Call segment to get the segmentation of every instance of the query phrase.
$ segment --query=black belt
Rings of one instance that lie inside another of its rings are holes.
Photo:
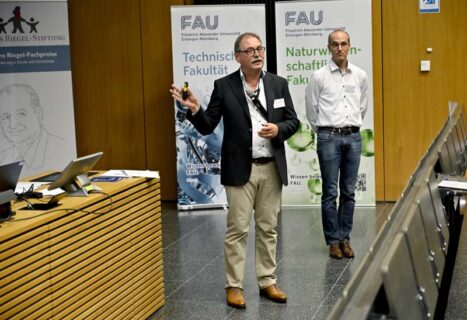
[[[346,127],[337,128],[333,127],[319,127],[319,130],[324,130],[343,135],[347,135],[352,133],[356,133],[359,132],[360,128],[355,126],[348,126]]]
[[[252,160],[252,163],[256,165],[263,165],[268,163],[274,161],[274,158],[272,157],[261,157],[257,158],[253,158]]]

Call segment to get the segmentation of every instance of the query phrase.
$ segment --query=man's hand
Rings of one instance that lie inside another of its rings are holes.
[[[263,123],[260,131],[258,131],[258,135],[263,138],[268,139],[272,139],[276,137],[278,133],[278,127],[276,124],[272,123]]]
[[[169,92],[173,95],[171,96],[183,105],[189,108],[192,113],[195,113],[199,111],[200,107],[197,97],[193,95],[193,94],[189,88],[187,88],[188,93],[188,97],[184,100],[182,97],[182,88],[178,88],[173,83]]]

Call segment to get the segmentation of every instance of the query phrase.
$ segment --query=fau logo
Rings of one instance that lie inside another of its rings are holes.
[[[190,28],[194,30],[197,29],[206,29],[213,30],[217,28],[218,26],[218,15],[214,15],[213,17],[209,15],[205,17],[197,16],[194,17],[190,15],[186,15],[188,16],[182,16],[181,19],[181,29],[183,30],[187,28]]]
[[[310,11],[309,15],[304,11],[299,11],[297,16],[297,11],[289,11],[285,13],[285,25],[287,26],[291,23],[295,23],[297,26],[301,24],[312,25],[318,25],[322,23],[323,21],[323,12],[321,9],[318,13],[318,18],[316,19],[315,15],[315,11]]]

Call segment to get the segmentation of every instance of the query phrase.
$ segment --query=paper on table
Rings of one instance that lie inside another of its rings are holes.
[[[443,180],[437,185],[440,187],[455,189],[462,190],[467,190],[467,182],[451,180]]]
[[[99,176],[119,177],[129,177],[125,172],[125,170],[110,170]]]
[[[158,171],[142,170],[123,170],[131,177],[137,177],[156,178],[161,178],[159,177],[159,173]]]
[[[57,189],[49,190],[46,189],[38,191],[40,192],[44,195],[42,196],[52,196],[66,192],[64,190],[60,188],[55,188]]]
[[[125,177],[137,177],[156,178],[160,178],[159,173],[158,171],[142,170],[110,170],[102,174],[102,176]]]
[[[40,192],[45,196],[51,196],[59,194],[65,192],[63,189],[57,188],[53,190],[46,190],[48,189],[40,190],[36,190],[39,188],[44,185],[51,184],[48,182],[18,182],[15,189],[15,193],[23,193],[28,191],[32,184],[34,192],[35,191]]]
[[[15,193],[23,193],[29,190],[31,187],[32,185],[33,190],[34,190],[45,184],[48,184],[48,182],[18,182],[15,189]]]

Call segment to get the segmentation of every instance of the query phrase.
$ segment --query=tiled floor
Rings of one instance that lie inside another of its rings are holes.
[[[351,237],[352,244],[356,253],[356,259],[330,260],[323,238],[319,208],[284,209],[281,215],[278,228],[277,267],[278,284],[288,295],[288,302],[284,304],[273,303],[259,296],[254,269],[254,233],[253,222],[249,235],[244,290],[248,308],[241,311],[225,305],[223,242],[226,219],[226,210],[209,210],[186,212],[177,212],[174,203],[163,203],[163,214],[164,269],[166,304],[149,319],[151,320],[168,319],[172,320],[183,319],[265,319],[324,319],[331,309],[370,245],[387,214],[391,205],[380,205],[369,208],[357,208],[354,217],[354,227]]]

